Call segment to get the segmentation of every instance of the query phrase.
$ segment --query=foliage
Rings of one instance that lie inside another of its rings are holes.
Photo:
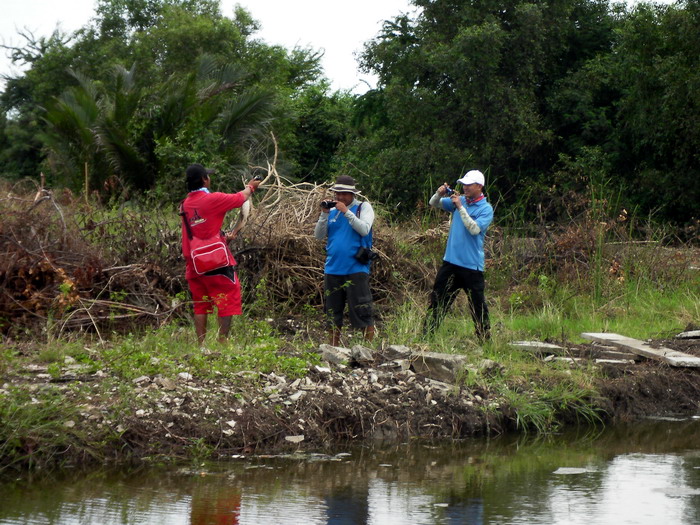
[[[96,19],[70,37],[56,33],[48,42],[26,34],[27,49],[13,49],[15,60],[31,65],[23,76],[8,79],[1,101],[7,119],[1,136],[8,144],[1,152],[7,161],[5,176],[36,175],[41,165],[51,183],[76,189],[85,187],[86,176],[90,189],[128,199],[134,190],[155,190],[160,199],[174,200],[172,180],[191,162],[200,161],[230,174],[229,184],[237,179],[238,173],[265,155],[269,146],[267,130],[274,121],[289,119],[283,102],[292,90],[313,83],[320,77],[319,54],[311,50],[295,49],[289,52],[251,39],[258,25],[245,10],[237,7],[234,20],[221,16],[216,0],[179,0],[137,1],[103,0],[98,3]],[[35,156],[29,158],[27,145],[15,144],[15,136],[24,137],[26,126],[39,141],[26,141]],[[283,140],[292,139],[285,130]]]
[[[398,211],[408,215],[443,181],[453,182],[465,169],[478,168],[487,173],[488,190],[509,207],[530,207],[532,201],[546,205],[549,192],[561,197],[581,186],[576,166],[586,164],[595,155],[602,176],[612,182],[611,189],[625,195],[625,206],[681,222],[690,220],[696,213],[700,187],[696,155],[697,127],[689,124],[697,118],[698,5],[695,1],[665,7],[642,3],[629,10],[603,1],[573,0],[558,2],[511,0],[464,2],[415,0],[421,10],[414,20],[404,14],[386,22],[380,34],[366,45],[361,62],[363,69],[379,76],[378,87],[357,99],[354,131],[342,148],[339,164],[357,167],[356,174],[376,197],[395,205]]]
[[[254,37],[259,27],[252,14],[237,5],[231,18],[222,16],[218,0],[99,0],[93,21],[73,34],[56,33],[39,39],[25,30],[26,46],[7,49],[15,62],[29,67],[23,74],[8,79],[0,100],[0,177],[15,179],[45,172],[49,181],[76,189],[85,187],[86,170],[90,188],[122,200],[145,190],[156,199],[174,201],[178,192],[172,183],[192,160],[218,167],[232,186],[251,165],[264,165],[273,148],[266,132],[273,131],[279,147],[279,170],[291,180],[324,182],[343,172],[353,175],[371,198],[385,202],[395,217],[410,217],[440,182],[453,182],[465,169],[478,168],[487,173],[487,190],[501,213],[526,222],[534,205],[545,208],[548,219],[568,219],[560,202],[591,184],[604,183],[626,209],[688,226],[696,219],[700,197],[698,113],[700,8],[694,0],[668,5],[610,3],[606,0],[481,0],[470,2],[447,0],[414,0],[417,15],[402,14],[386,21],[378,35],[366,44],[359,67],[378,76],[377,87],[360,96],[330,90],[321,70],[319,50],[271,46]]]

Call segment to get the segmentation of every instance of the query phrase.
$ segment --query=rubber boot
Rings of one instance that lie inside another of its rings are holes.
[[[340,340],[341,332],[340,328],[334,328],[329,331],[329,344],[332,346],[340,346]]]

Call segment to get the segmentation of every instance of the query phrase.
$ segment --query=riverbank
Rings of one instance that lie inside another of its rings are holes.
[[[6,255],[0,265],[0,469],[7,471],[115,461],[213,458],[292,447],[318,448],[329,444],[374,439],[453,438],[509,432],[552,433],[569,424],[601,424],[647,416],[698,412],[698,373],[648,361],[618,364],[594,362],[594,348],[578,339],[581,332],[614,332],[645,339],[670,337],[700,320],[698,294],[700,255],[696,244],[679,245],[665,228],[630,223],[627,215],[593,206],[597,212],[567,224],[494,225],[487,239],[488,294],[493,339],[482,347],[472,338],[465,297],[460,294],[440,329],[427,341],[420,332],[427,300],[445,245],[449,225],[442,216],[420,214],[409,222],[390,224],[379,212],[374,246],[380,255],[370,274],[379,334],[365,354],[352,352],[357,341],[344,341],[351,354],[329,359],[318,343],[326,338],[322,313],[323,247],[311,236],[324,187],[279,187],[279,195],[299,216],[276,220],[283,207],[262,208],[233,244],[243,290],[244,315],[234,319],[229,344],[217,345],[211,332],[205,352],[196,346],[180,257],[178,217],[167,207],[100,208],[66,196],[62,202],[48,194],[45,206],[35,204],[33,192],[21,198],[9,193],[0,242]],[[509,344],[518,339],[559,342],[564,355],[538,354]],[[424,365],[441,361],[433,353],[455,362],[446,377]]]
[[[510,432],[546,432],[574,424],[606,424],[650,416],[693,415],[700,411],[700,368],[675,368],[649,359],[616,363],[594,362],[600,345],[562,343],[570,355],[588,356],[575,361],[555,360],[545,355],[518,355],[518,359],[532,362],[525,375],[512,373],[511,355],[496,359],[474,346],[461,355],[430,352],[428,347],[379,344],[373,349],[355,345],[347,350],[321,345],[301,351],[292,345],[271,350],[287,369],[227,372],[223,364],[236,359],[236,350],[224,348],[196,353],[189,347],[179,354],[177,341],[163,351],[172,355],[176,366],[166,366],[146,343],[127,356],[105,353],[98,369],[95,361],[67,356],[60,366],[40,364],[28,354],[4,366],[0,391],[2,420],[6,428],[0,448],[0,465],[6,470],[88,464],[93,462],[164,461],[175,459],[223,458],[237,455],[302,448],[318,449],[351,441],[461,438]],[[700,340],[659,340],[663,346],[700,356]]]

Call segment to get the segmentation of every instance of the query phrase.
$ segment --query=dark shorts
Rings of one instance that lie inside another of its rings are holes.
[[[187,279],[194,304],[194,314],[212,314],[216,306],[218,317],[224,317],[242,314],[240,284],[233,267],[227,267],[207,274]]]
[[[350,323],[354,328],[363,328],[374,325],[372,297],[369,284],[369,274],[362,272],[348,275],[333,275],[325,274],[324,279],[324,288],[325,294],[324,311],[330,324],[340,328],[343,323],[343,315],[346,303],[348,307]]]

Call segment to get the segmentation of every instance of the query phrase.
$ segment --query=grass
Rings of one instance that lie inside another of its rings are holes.
[[[175,324],[141,334],[130,334],[113,342],[100,352],[100,361],[119,377],[130,380],[143,375],[173,377],[182,372],[186,372],[200,379],[213,379],[234,378],[239,372],[252,371],[263,374],[274,373],[294,378],[305,376],[309,364],[320,363],[317,354],[310,353],[307,348],[300,348],[292,354],[282,353],[278,351],[285,343],[273,333],[268,323],[234,317],[229,342],[222,344],[214,340],[216,331],[213,322],[209,329],[210,334],[207,344],[210,353],[203,353],[195,343],[193,329]]]
[[[400,344],[429,351],[466,355],[471,369],[462,377],[463,386],[490,394],[486,410],[509,409],[520,431],[544,434],[558,430],[565,423],[597,424],[604,416],[595,409],[597,370],[586,366],[572,369],[563,364],[547,363],[509,345],[513,339],[579,341],[581,332],[616,332],[639,339],[669,337],[700,319],[700,276],[689,269],[685,258],[659,244],[631,245],[612,253],[606,253],[609,231],[599,230],[585,245],[585,227],[562,234],[572,253],[555,253],[536,264],[523,266],[512,254],[503,256],[486,275],[493,339],[483,346],[476,341],[465,298],[460,296],[438,331],[427,340],[420,331],[426,313],[427,293],[412,292],[399,304],[384,305],[381,326],[373,345]],[[319,309],[274,301],[264,278],[259,280],[245,315],[234,317],[229,342],[216,343],[216,321],[211,315],[206,355],[196,343],[191,320],[173,320],[157,328],[124,334],[102,334],[97,338],[84,334],[59,336],[47,325],[45,341],[0,347],[0,375],[10,375],[27,363],[43,365],[51,378],[58,381],[75,363],[92,372],[102,370],[109,376],[97,386],[82,381],[62,390],[52,383],[37,390],[9,387],[0,390],[0,466],[33,461],[33,453],[39,445],[48,457],[73,446],[79,440],[87,455],[100,448],[66,424],[91,397],[114,397],[110,419],[117,422],[121,414],[132,413],[140,401],[132,381],[141,376],[175,378],[184,371],[204,383],[233,383],[271,373],[293,379],[305,376],[312,365],[321,363],[314,349],[320,341],[312,342],[307,333],[290,339],[275,332],[266,317],[282,317],[292,310],[303,331],[322,334]],[[443,239],[432,239],[425,245],[398,242],[398,249],[405,257],[422,261],[439,260],[445,245]],[[194,457],[208,457],[212,444],[194,439],[189,450]],[[102,226],[106,235],[128,227],[106,214]],[[91,440],[119,440],[119,429],[103,428]],[[497,372],[482,372],[478,365],[487,358],[502,365]],[[156,252],[165,262],[172,254],[172,246],[158,244]],[[121,292],[112,290],[109,299],[117,301]],[[124,249],[138,249],[128,243]]]

